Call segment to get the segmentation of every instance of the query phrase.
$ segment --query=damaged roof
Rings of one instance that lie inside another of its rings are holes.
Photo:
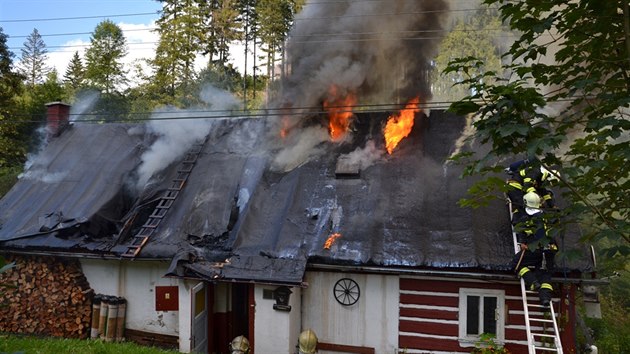
[[[432,111],[428,117],[419,114],[410,136],[404,139],[391,155],[385,152],[381,130],[388,114],[372,113],[357,114],[352,141],[341,143],[326,142],[317,147],[321,153],[286,171],[272,168],[272,155],[266,153],[266,121],[250,119],[217,119],[205,141],[199,142],[200,151],[184,185],[160,217],[136,258],[172,260],[169,275],[198,277],[210,280],[226,280],[300,284],[308,263],[383,267],[506,271],[514,252],[507,207],[501,200],[479,209],[461,208],[458,204],[473,181],[460,178],[462,168],[446,160],[460,146],[466,119],[441,111]],[[132,245],[143,224],[160,205],[160,198],[178,178],[181,161],[175,161],[138,189],[132,183],[143,155],[158,137],[130,125],[75,123],[72,128],[50,142],[36,162],[0,202],[0,244],[3,249],[27,252],[71,253],[120,258]],[[590,266],[583,260],[564,263],[567,269],[586,270]],[[577,247],[577,235],[569,235],[560,247]],[[361,153],[369,150],[371,158],[355,158]]]

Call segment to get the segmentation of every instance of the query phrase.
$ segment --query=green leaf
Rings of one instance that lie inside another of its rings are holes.
[[[456,102],[452,103],[448,109],[448,111],[459,115],[465,115],[478,112],[480,105],[474,102],[470,101],[458,101],[460,102]]]

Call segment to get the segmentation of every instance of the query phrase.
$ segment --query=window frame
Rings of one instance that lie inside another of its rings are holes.
[[[505,291],[498,289],[468,288],[459,288],[459,305],[458,338],[461,346],[468,347],[474,346],[480,339],[480,335],[471,335],[467,334],[467,302],[468,296],[480,296],[479,317],[479,328],[483,327],[483,297],[495,297],[497,305],[496,310],[496,337],[494,341],[503,345],[505,338]]]

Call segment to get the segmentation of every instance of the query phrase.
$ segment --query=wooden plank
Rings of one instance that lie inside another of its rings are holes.
[[[400,294],[400,304],[406,304],[429,305],[437,306],[458,307],[459,305],[459,298],[457,297],[432,296],[426,295],[420,295]]]
[[[447,336],[458,336],[458,324],[450,324],[430,322],[412,321],[404,320],[399,321],[399,332],[408,332],[415,333],[436,335]]]
[[[179,349],[179,337],[175,336],[143,331],[125,328],[125,335],[126,339],[139,344],[147,346],[156,346],[161,348],[170,349]]]
[[[399,338],[399,348],[416,349],[427,351],[432,350],[441,351],[470,353],[472,348],[462,348],[457,340],[453,340],[438,338],[433,338],[410,336],[401,335]]]
[[[455,281],[447,281],[425,280],[406,278],[401,278],[399,283],[400,290],[436,292],[442,292],[459,293],[459,288],[494,289],[505,290],[506,296],[521,296],[519,284],[515,282],[514,284],[507,284],[491,282],[467,282],[463,280]]]
[[[321,350],[348,353],[371,354],[375,354],[375,349],[371,347],[367,347],[347,345],[335,344],[334,343],[318,342],[317,346],[317,350]]]
[[[434,310],[426,309],[404,308],[400,308],[400,317],[407,317],[428,318],[433,319],[454,320],[458,320],[458,312],[450,311],[444,311],[436,309]]]

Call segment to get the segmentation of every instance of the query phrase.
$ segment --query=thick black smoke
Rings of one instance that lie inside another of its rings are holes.
[[[319,144],[330,140],[325,126],[302,129],[304,120],[309,118],[309,112],[321,110],[323,100],[328,99],[331,86],[336,86],[338,96],[344,96],[350,92],[356,96],[356,105],[375,104],[404,104],[411,98],[419,96],[422,103],[431,99],[429,76],[431,59],[436,55],[438,46],[444,34],[443,27],[449,15],[448,1],[434,0],[394,0],[336,1],[308,0],[302,12],[297,15],[287,45],[287,75],[283,77],[280,94],[270,101],[271,108],[282,108],[291,113],[282,117],[280,123],[270,129],[275,134],[282,128],[289,128],[290,134],[283,142],[281,150],[274,160],[274,167],[280,170],[287,170],[297,166],[320,153]]]
[[[350,91],[356,94],[360,104],[405,103],[408,99],[420,95],[423,102],[430,98],[429,68],[443,34],[443,23],[448,16],[448,2],[431,0],[337,1],[308,1],[296,18],[287,46],[288,74],[283,83],[281,96],[276,102],[277,107],[317,107],[326,96],[331,85],[337,85],[341,94]]]

